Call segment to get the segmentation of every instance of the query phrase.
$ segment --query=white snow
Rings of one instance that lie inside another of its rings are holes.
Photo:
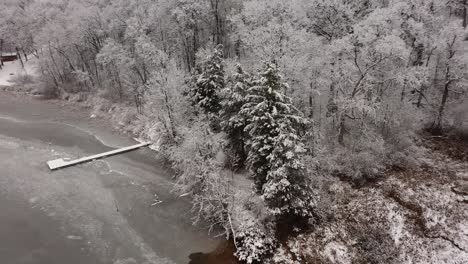
[[[16,76],[25,75],[31,75],[36,76],[37,74],[37,60],[34,56],[30,56],[32,57],[27,61],[29,62],[25,62],[25,67],[23,68],[22,69],[21,62],[18,60],[11,62],[4,62],[4,66],[0,71],[0,86],[7,86],[12,85],[12,81]]]
[[[403,215],[399,212],[394,204],[390,204],[386,207],[388,207],[388,213],[387,217],[390,224],[391,223],[390,229],[390,233],[393,239],[396,246],[400,246],[401,242],[401,241],[404,237],[405,233],[405,219]]]
[[[333,241],[329,243],[328,243],[325,248],[324,253],[330,261],[332,263],[337,263],[344,264],[351,263],[351,258],[349,253],[347,247],[337,242]]]
[[[82,237],[80,236],[73,235],[69,235],[68,234],[67,239],[72,240],[82,240]]]

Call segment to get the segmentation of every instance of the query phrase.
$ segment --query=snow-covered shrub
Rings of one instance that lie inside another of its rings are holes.
[[[114,105],[114,107],[111,107],[108,112],[111,116],[111,120],[115,126],[124,131],[125,131],[129,132],[135,130],[132,126],[137,119],[137,112],[135,108],[128,107],[120,105]]]
[[[101,97],[97,96],[96,97],[92,97],[88,99],[86,103],[91,109],[91,114],[93,115],[100,116],[104,114],[107,114],[112,108],[112,102]]]
[[[398,259],[398,250],[389,232],[389,223],[385,222],[380,223],[378,222],[371,222],[373,219],[364,218],[362,223],[357,223],[349,227],[350,231],[350,235],[354,238],[355,242],[354,251],[355,251],[353,261],[356,263],[386,263],[390,264],[395,263],[400,263]]]
[[[337,176],[341,176],[358,181],[368,178],[374,178],[380,175],[385,167],[384,165],[385,157],[385,145],[383,140],[379,137],[371,139],[355,141],[352,147],[348,148],[340,146],[336,146],[328,148],[324,146],[316,153],[315,158],[318,164],[314,164],[322,170]]]
[[[183,194],[190,195],[192,199],[194,218],[194,223],[199,224],[203,223],[208,224],[210,230],[217,228],[222,227],[222,234],[228,237],[231,233],[229,214],[231,214],[232,206],[230,202],[234,194],[233,192],[230,173],[223,170],[223,160],[218,160],[219,154],[222,150],[222,140],[221,135],[211,133],[208,123],[202,122],[195,122],[192,126],[180,130],[181,136],[181,140],[180,144],[170,147],[167,151],[170,158],[177,173],[175,189],[178,193]]]
[[[256,263],[265,263],[265,260],[272,255],[273,251],[277,244],[274,232],[275,229],[274,224],[269,218],[264,218],[258,215],[245,213],[240,219],[241,223],[239,227],[238,226],[239,231],[236,235],[237,250],[235,255],[242,261],[244,261],[249,264]]]
[[[402,168],[401,169],[414,167],[417,163],[417,159],[420,157],[418,149],[419,142],[417,133],[423,129],[426,116],[413,105],[403,104],[396,102],[389,101],[386,106],[381,110],[380,117],[377,123],[378,131],[385,142],[385,161],[384,165],[388,167],[390,166]]]
[[[205,175],[199,175],[204,178],[199,180],[191,195],[192,201],[192,207],[194,215],[194,224],[206,224],[211,232],[218,229],[220,233],[214,235],[221,235],[227,238],[231,237],[232,230],[231,217],[233,203],[232,205],[233,190],[228,171],[223,171],[218,168],[213,171],[208,171],[203,174]]]
[[[271,262],[276,264],[301,264],[301,263],[293,253],[289,251],[290,250],[284,247],[279,247],[276,251],[273,257]]]
[[[46,83],[45,78],[40,77],[36,77],[31,75],[21,73],[9,79],[10,85],[1,87],[1,89],[7,91],[22,92],[30,94],[43,96],[45,98],[53,98],[57,97],[56,88],[51,83]]]
[[[19,73],[19,74],[13,77],[10,81],[14,83],[23,85],[33,83],[34,81],[34,77],[28,74],[24,73]]]
[[[19,92],[24,92],[29,93],[35,95],[39,95],[49,99],[56,98],[60,95],[59,88],[52,83],[47,77],[41,76],[36,77],[31,75],[21,74],[12,80],[13,84],[10,86],[6,86],[4,89]]]
[[[364,115],[359,123],[346,122],[346,141],[344,145],[336,144],[336,138],[333,134],[334,128],[333,123],[321,128],[323,132],[318,134],[319,140],[319,146],[313,155],[319,163],[321,168],[335,175],[341,176],[358,181],[369,179],[373,179],[382,175],[389,167],[396,167],[402,169],[412,168],[417,165],[418,153],[418,143],[416,131],[422,130],[424,117],[418,112],[415,106],[408,106],[400,105],[399,98],[393,106],[382,107],[372,115]],[[391,97],[389,101],[394,100]],[[415,114],[408,114],[410,112]]]
[[[453,126],[456,134],[466,139],[468,139],[468,93],[454,108],[451,112],[452,114],[449,116],[453,116]]]

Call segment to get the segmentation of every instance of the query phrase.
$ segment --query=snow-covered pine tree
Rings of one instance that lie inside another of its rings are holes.
[[[305,147],[301,139],[307,125],[307,120],[303,118],[299,110],[292,105],[292,100],[284,93],[288,85],[282,82],[277,66],[273,63],[267,63],[263,71],[252,87],[248,89],[247,101],[242,108],[240,114],[245,116],[248,121],[245,131],[249,133],[247,163],[253,175],[257,191],[262,195],[274,215],[307,217],[311,216],[312,195],[305,172],[305,168],[302,162],[302,156],[305,151]]]
[[[235,168],[239,168],[243,167],[246,157],[244,130],[247,122],[246,117],[242,114],[240,112],[243,106],[246,102],[247,91],[252,85],[251,76],[243,70],[241,64],[236,64],[236,70],[232,77],[232,84],[223,90],[223,97],[221,113],[222,122],[221,123],[221,128],[227,135],[228,142],[226,147],[228,151],[232,156],[231,158]]]
[[[279,120],[279,134],[276,138],[276,143],[272,152],[268,157],[271,166],[270,170],[267,174],[267,180],[262,189],[263,197],[271,211],[274,215],[285,216],[294,216],[307,218],[312,217],[313,196],[308,178],[306,174],[306,169],[303,163],[303,156],[306,150],[301,138],[300,133],[293,123],[298,122],[303,122],[301,116],[290,116]]]
[[[241,114],[246,116],[248,121],[245,131],[249,133],[247,163],[253,175],[257,192],[261,194],[274,214],[285,215],[310,216],[310,202],[312,197],[302,161],[302,155],[305,150],[301,137],[307,125],[307,121],[302,116],[300,112],[292,104],[292,100],[284,92],[288,85],[281,80],[277,67],[274,63],[267,63],[255,84],[248,90],[247,101],[242,108]]]
[[[263,187],[267,180],[267,175],[271,168],[271,165],[268,158],[274,148],[276,138],[279,134],[279,129],[276,118],[278,115],[278,110],[275,106],[276,102],[283,102],[285,98],[281,91],[286,88],[285,84],[281,83],[280,77],[274,64],[268,63],[264,66],[264,70],[251,88],[248,89],[248,94],[246,98],[246,102],[242,108],[240,114],[246,117],[248,121],[245,131],[249,136],[247,143],[248,153],[247,164],[253,175],[256,191],[261,194]]]
[[[225,74],[223,62],[223,45],[218,45],[215,49],[213,54],[206,59],[199,67],[199,71],[195,77],[195,84],[189,91],[189,95],[192,99],[192,103],[201,107],[206,114],[212,114],[217,115],[221,107],[219,93],[225,86],[225,80],[224,78]]]

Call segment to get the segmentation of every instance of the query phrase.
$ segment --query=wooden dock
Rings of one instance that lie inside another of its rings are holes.
[[[15,53],[3,53],[2,55],[1,53],[0,60],[3,62],[9,62],[14,61],[18,59],[18,55]]]
[[[139,148],[148,146],[152,143],[146,142],[148,143],[143,143],[131,146],[113,150],[107,152],[78,159],[70,161],[67,161],[63,159],[59,159],[46,162],[50,170],[54,170],[58,169],[72,166],[99,159],[119,154],[127,152],[138,149]]]

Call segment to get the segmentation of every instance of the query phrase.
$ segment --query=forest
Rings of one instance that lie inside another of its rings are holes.
[[[0,35],[2,52],[17,52],[21,62],[37,58],[39,76],[18,76],[16,87],[22,91],[85,106],[95,116],[108,119],[119,131],[153,142],[158,156],[163,157],[175,172],[172,191],[191,198],[193,223],[212,235],[222,237],[234,246],[234,256],[241,263],[468,263],[468,196],[452,190],[468,180],[468,81],[467,0],[71,0],[2,0],[0,4]]]

